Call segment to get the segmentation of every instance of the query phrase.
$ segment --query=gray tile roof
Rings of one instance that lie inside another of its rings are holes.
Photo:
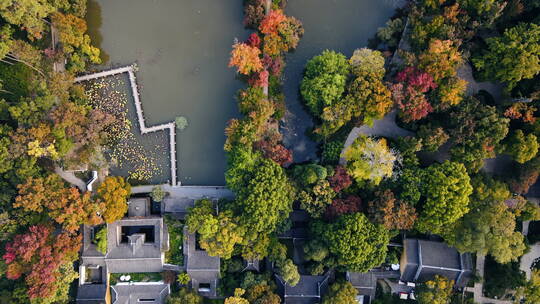
[[[372,300],[375,296],[376,292],[377,277],[371,272],[366,273],[352,272],[347,272],[346,276],[348,281],[357,289],[360,295],[370,296],[368,297]]]
[[[219,257],[215,257],[209,256],[207,252],[203,250],[197,250],[196,245],[196,239],[195,234],[189,233],[185,228],[184,239],[184,246],[183,250],[185,255],[187,258],[187,262],[186,267],[187,271],[215,271],[219,272],[220,268],[220,261]]]
[[[168,284],[158,283],[119,283],[111,287],[112,304],[162,304],[166,303],[166,299],[170,292],[170,288]],[[144,299],[147,301],[140,301]]]
[[[284,303],[296,303],[300,304],[307,303],[311,304],[314,303],[320,303],[320,301],[328,289],[328,276],[325,275],[321,276],[301,275],[299,283],[294,287],[287,285],[281,276],[276,275],[276,282],[278,286],[278,291],[286,302]]]
[[[128,203],[128,217],[146,217],[151,215],[150,212],[150,198],[146,197],[144,198],[131,198]]]
[[[78,286],[76,302],[82,304],[105,304],[105,299],[107,287],[105,284],[87,284]]]
[[[184,243],[183,248],[186,264],[186,271],[189,275],[191,279],[191,284],[193,289],[198,290],[200,284],[210,284],[210,292],[203,292],[199,291],[200,295],[211,297],[217,297],[217,286],[220,273],[220,261],[219,257],[215,257],[209,256],[207,252],[203,250],[197,250],[196,245],[196,238],[194,234],[188,232],[187,227],[184,230]]]
[[[406,239],[404,242],[404,251],[401,260],[401,280],[406,281],[426,281],[431,279],[436,275],[441,275],[455,281],[457,286],[461,287],[465,285],[472,272],[472,261],[469,253],[460,254],[455,248],[450,247],[444,243],[438,242],[414,239]]]
[[[148,218],[128,218],[120,220],[108,225],[108,232],[107,236],[108,250],[105,260],[110,273],[143,272],[161,272],[164,261],[164,256],[163,252],[168,248],[168,236],[165,232],[163,220],[161,217]],[[154,243],[143,243],[141,238],[135,236],[131,239],[135,243],[121,243],[121,226],[154,226]]]

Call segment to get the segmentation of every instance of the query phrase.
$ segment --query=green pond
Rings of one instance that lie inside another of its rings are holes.
[[[104,64],[97,68],[102,69],[136,63],[138,67],[137,77],[144,114],[148,126],[169,122],[180,116],[187,117],[189,124],[185,130],[176,133],[178,180],[184,185],[223,185],[226,160],[223,145],[225,140],[224,129],[230,119],[238,116],[235,94],[244,84],[236,78],[234,70],[227,67],[231,46],[235,39],[245,40],[249,33],[242,26],[242,0],[90,0],[87,19],[91,37],[103,51]],[[366,46],[367,42],[394,12],[399,0],[288,0],[287,13],[301,20],[305,28],[305,34],[297,50],[287,56],[287,65],[284,75],[288,111],[282,128],[286,145],[294,150],[296,162],[315,158],[315,145],[305,135],[305,130],[313,124],[300,103],[298,89],[305,63],[308,59],[326,49],[334,49],[350,56],[355,49]],[[167,145],[156,145],[156,138],[167,140],[167,136],[151,136],[135,134],[148,151],[154,151],[166,169],[153,178],[151,182],[164,182],[170,179]]]

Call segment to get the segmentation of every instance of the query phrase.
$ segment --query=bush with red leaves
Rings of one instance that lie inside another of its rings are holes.
[[[360,211],[361,203],[362,202],[360,197],[350,195],[344,199],[340,198],[334,199],[331,205],[328,206],[325,213],[325,218],[329,220],[335,219],[340,216],[346,214],[358,212]]]
[[[246,42],[247,44],[253,47],[260,48],[261,44],[261,39],[257,33],[252,33],[249,37]]]
[[[293,160],[293,156],[292,151],[286,148],[282,145],[265,140],[262,140],[254,144],[256,148],[263,152],[264,157],[268,158],[272,160],[282,166],[286,167],[291,164]]]
[[[338,193],[352,184],[352,180],[347,171],[343,166],[336,166],[334,171],[334,175],[328,178],[328,180],[333,190]]]

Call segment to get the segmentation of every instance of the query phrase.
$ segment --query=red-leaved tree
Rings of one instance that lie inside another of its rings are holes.
[[[352,213],[359,212],[361,205],[361,201],[360,197],[350,195],[344,199],[340,198],[334,199],[331,205],[328,206],[325,213],[325,218],[329,220],[333,220],[342,215]]]
[[[68,233],[54,234],[52,226],[39,225],[30,227],[26,233],[15,236],[12,242],[6,244],[5,253],[3,256],[4,261],[7,265],[7,270],[6,275],[8,279],[15,280],[25,275],[25,281],[28,288],[28,295],[30,299],[45,298],[52,296],[58,287],[57,282],[61,280],[61,273],[59,269],[64,263],[72,263],[77,257],[81,242],[80,234],[75,236]]]
[[[350,176],[347,172],[346,168],[343,168],[345,167],[337,165],[334,170],[334,175],[328,178],[330,185],[334,191],[339,193],[339,192],[348,187],[352,184],[352,180]]]
[[[293,157],[292,151],[286,148],[281,144],[276,143],[272,143],[271,141],[266,140],[262,140],[255,143],[255,147],[263,152],[264,157],[269,158],[280,165],[285,167],[292,163]]]
[[[391,90],[393,98],[401,111],[401,116],[405,122],[415,121],[423,118],[433,111],[433,107],[428,101],[425,94],[438,86],[431,75],[416,68],[412,67],[408,67],[396,74],[395,79],[396,83],[391,86]]]

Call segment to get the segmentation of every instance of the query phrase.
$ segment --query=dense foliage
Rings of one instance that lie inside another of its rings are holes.
[[[342,269],[346,269],[351,271],[364,272],[374,267],[381,265],[385,260],[387,249],[386,247],[389,241],[389,236],[387,230],[381,225],[370,223],[366,216],[360,213],[354,213],[341,216],[335,222],[331,223],[315,222],[312,229],[315,236],[319,239],[323,241],[328,248],[329,254],[327,263]]]

